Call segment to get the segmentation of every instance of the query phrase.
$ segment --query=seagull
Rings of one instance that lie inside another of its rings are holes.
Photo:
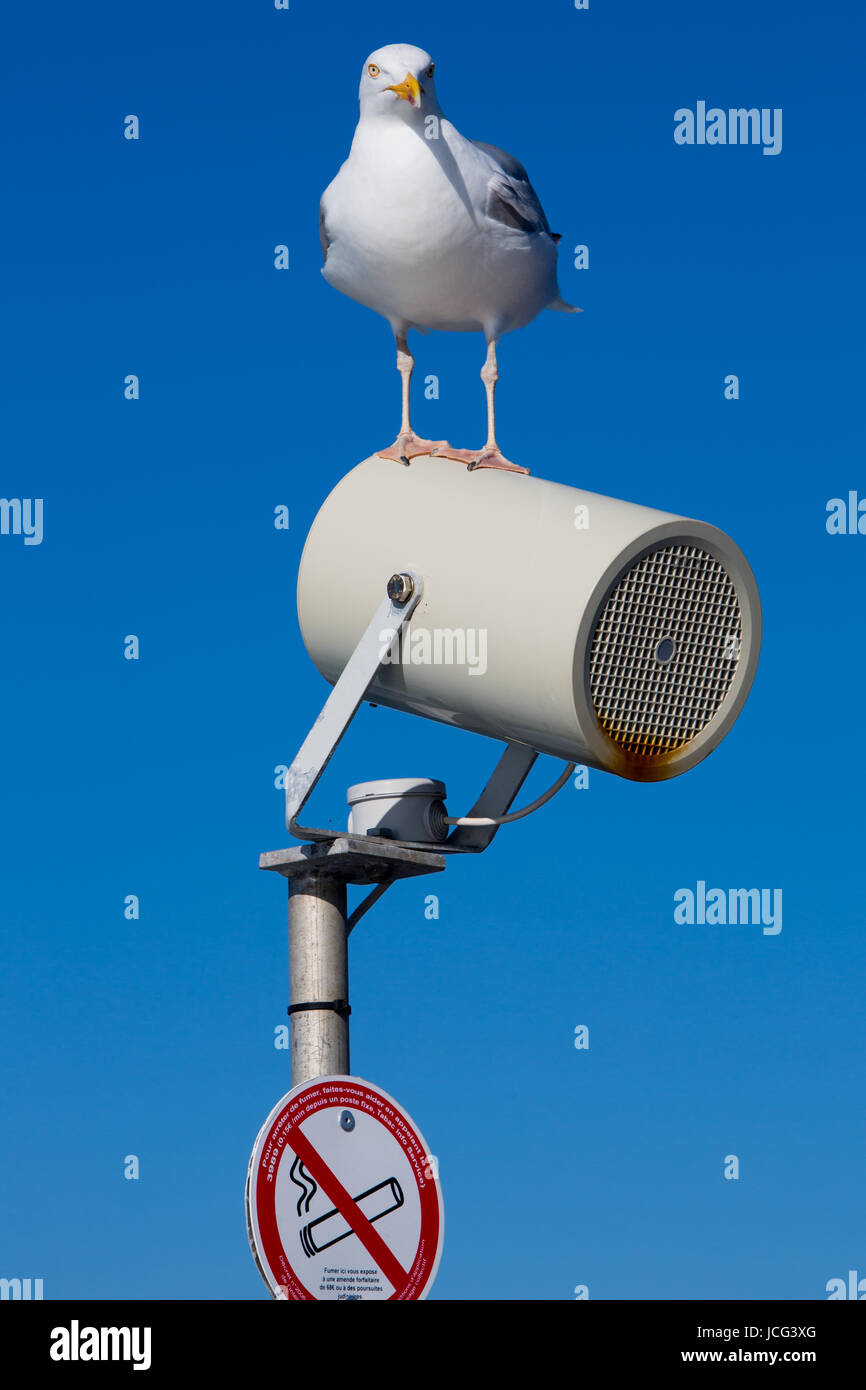
[[[402,384],[402,416],[398,437],[378,455],[408,465],[413,457],[430,454],[454,459],[469,466],[528,473],[501,455],[495,432],[496,347],[501,335],[530,323],[544,308],[573,313],[581,311],[561,299],[557,281],[557,234],[552,233],[540,202],[520,161],[496,146],[465,138],[442,113],[435,87],[431,54],[413,45],[392,44],[372,52],[364,64],[359,90],[360,114],[349,155],[321,198],[319,217],[324,277],[331,286],[387,318],[394,335]],[[417,437],[410,423],[410,384],[415,361],[408,345],[409,329],[485,333],[487,352],[481,375],[487,398],[488,437],[482,450],[455,449],[447,442]]]

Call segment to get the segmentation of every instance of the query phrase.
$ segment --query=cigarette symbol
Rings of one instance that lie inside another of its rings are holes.
[[[335,1207],[301,1228],[300,1235],[302,1247],[309,1258],[355,1233]],[[391,1177],[362,1193],[353,1200],[370,1222],[374,1223],[404,1204],[404,1195],[397,1178]],[[313,1196],[312,1191],[306,1203],[306,1211]],[[298,1213],[301,1214],[302,1197],[298,1205]],[[295,1182],[293,1165],[291,1176]],[[301,1174],[311,1180],[309,1174]],[[323,1230],[324,1223],[329,1223]]]

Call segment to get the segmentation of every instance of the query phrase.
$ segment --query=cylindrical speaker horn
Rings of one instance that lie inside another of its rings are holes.
[[[653,781],[674,776],[694,766],[718,745],[739,714],[754,677],[760,647],[761,613],[756,581],[742,552],[723,532],[708,524],[533,477],[492,470],[471,471],[447,458],[417,457],[409,467],[374,456],[354,468],[330,493],[313,522],[301,560],[297,603],[302,634],[310,657],[328,681],[336,681],[381,600],[390,574],[411,568],[423,575],[424,594],[394,651],[367,694],[370,700],[636,780]]]

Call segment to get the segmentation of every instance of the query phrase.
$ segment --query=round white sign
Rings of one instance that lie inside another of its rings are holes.
[[[274,1107],[258,1137],[250,1160],[246,1189],[247,1224],[251,1247],[261,1273],[274,1298],[293,1300],[412,1300],[426,1297],[438,1267],[443,1242],[444,1214],[437,1164],[415,1124],[391,1096],[356,1076],[323,1076],[293,1089]]]

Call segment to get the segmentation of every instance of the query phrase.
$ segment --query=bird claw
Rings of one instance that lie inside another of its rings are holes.
[[[528,474],[529,470],[512,463],[504,457],[498,449],[486,448],[480,451],[447,447],[436,450],[436,456],[450,458],[467,465],[468,471],[474,471],[481,468],[487,468],[524,474]]]
[[[377,456],[399,462],[408,467],[413,457],[433,454],[439,447],[448,447],[448,442],[444,440],[435,441],[422,438],[410,432],[399,435],[394,444],[383,450],[377,452]]]
[[[530,470],[515,464],[506,459],[498,449],[484,449],[475,462],[468,465],[470,471],[483,468],[487,468],[513,472],[528,475]]]

